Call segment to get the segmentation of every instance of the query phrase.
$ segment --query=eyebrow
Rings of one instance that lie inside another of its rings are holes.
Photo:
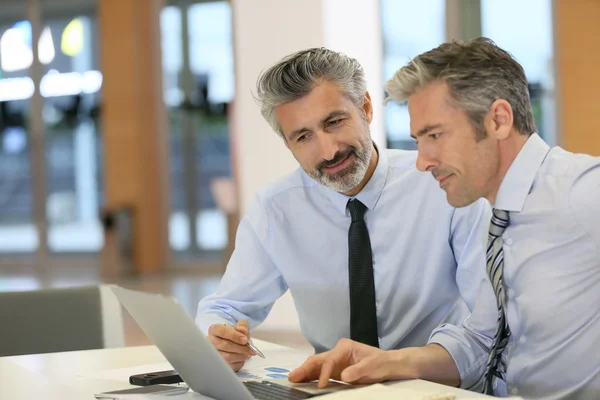
[[[438,129],[442,127],[442,124],[435,124],[433,125],[428,125],[423,128],[416,133],[417,134],[412,134],[411,132],[410,136],[414,139],[416,139],[418,137],[420,137],[428,133],[433,130]]]
[[[349,114],[348,112],[341,110],[335,110],[330,113],[320,121],[319,125],[324,125],[325,123],[333,118],[343,116],[348,116]],[[292,141],[293,140],[298,136],[306,132],[311,130],[305,127],[303,127],[296,130],[295,130],[289,135],[288,140]]]

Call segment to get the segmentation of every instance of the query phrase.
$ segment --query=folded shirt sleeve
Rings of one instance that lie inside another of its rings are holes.
[[[226,323],[233,324],[241,320],[247,320],[252,330],[265,320],[274,303],[288,288],[286,283],[279,271],[272,261],[266,248],[269,239],[270,229],[268,211],[262,203],[257,198],[240,224],[236,236],[235,249],[227,266],[226,271],[215,293],[204,298],[199,302],[196,319],[196,323],[205,335],[211,325]]]
[[[450,324],[444,324],[435,329],[430,336],[429,343],[435,343],[444,347],[450,354],[454,360],[460,375],[461,381],[460,388],[476,391],[481,388],[490,350],[495,332],[498,314],[496,302],[492,286],[488,278],[484,277],[481,281],[479,287],[479,294],[476,300],[473,311],[464,321],[462,325],[458,326]]]

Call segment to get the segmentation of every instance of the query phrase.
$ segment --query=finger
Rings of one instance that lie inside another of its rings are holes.
[[[321,369],[321,363],[324,358],[326,353],[318,355],[309,357],[302,365],[294,370],[288,375],[288,379],[292,382],[296,383],[307,382],[312,381],[319,378]]]
[[[236,364],[241,362],[243,363],[248,360],[249,356],[248,356],[244,354],[235,353],[231,353],[223,351],[219,351],[224,360],[229,364]]]
[[[322,388],[326,387],[330,379],[340,379],[341,371],[345,369],[350,363],[351,355],[356,343],[348,339],[341,339],[334,349],[326,353],[326,356],[322,363],[321,372],[319,378],[319,382],[318,386]]]
[[[330,356],[325,359],[322,364],[320,375],[319,377],[318,388],[325,388],[328,384],[329,380],[331,377],[336,366],[336,363],[334,358]]]
[[[228,340],[222,339],[218,337],[212,336],[208,336],[209,340],[217,350],[231,353],[242,354],[248,356],[255,355],[253,351],[249,348],[247,346],[243,346]]]
[[[230,326],[223,324],[216,324],[209,327],[209,335],[228,340],[243,346],[248,343],[248,337],[245,335],[237,331]]]
[[[242,354],[247,356],[251,356],[255,355],[251,349],[246,346],[242,346],[227,340],[222,339],[214,337],[211,337],[211,341],[217,350],[231,353]]]
[[[237,322],[235,326],[235,330],[249,337],[250,329],[249,323],[245,320],[241,320]]]
[[[238,362],[240,363],[229,364],[232,369],[236,372],[237,372],[243,367],[245,363],[243,362]]]

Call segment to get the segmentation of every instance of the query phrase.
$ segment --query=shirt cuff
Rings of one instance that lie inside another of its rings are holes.
[[[201,314],[197,316],[195,321],[197,325],[204,334],[204,335],[208,335],[208,330],[210,326],[217,324],[226,324],[235,325],[236,321],[233,321],[232,319],[219,314],[211,313],[207,313],[205,314]]]
[[[470,390],[477,390],[482,384],[488,357],[488,351],[487,347],[465,329],[449,324],[444,324],[433,331],[428,343],[434,343],[440,345],[446,349],[453,359],[458,370],[461,380],[460,388]]]

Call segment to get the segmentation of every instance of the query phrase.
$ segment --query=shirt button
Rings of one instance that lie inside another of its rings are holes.
[[[526,343],[527,339],[526,339],[525,335],[522,335],[519,339],[519,343],[523,344]]]
[[[517,388],[515,387],[514,386],[511,390],[511,394],[516,396],[517,394],[518,396],[518,392],[519,392]]]
[[[513,242],[512,238],[508,237],[504,239],[504,244],[508,245],[509,246],[513,244]]]

